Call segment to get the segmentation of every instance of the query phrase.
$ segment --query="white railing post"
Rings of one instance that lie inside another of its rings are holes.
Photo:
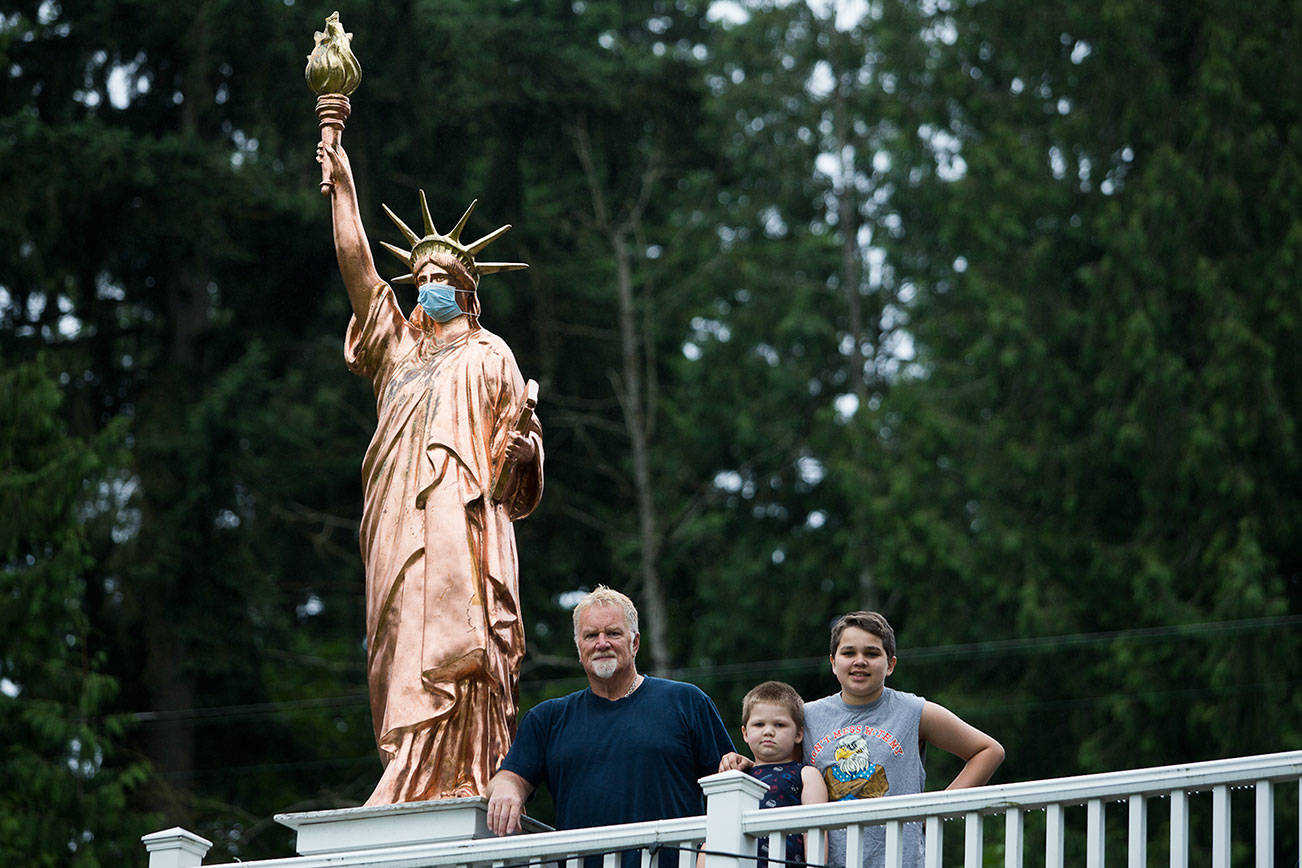
[[[884,844],[884,855],[883,868],[903,868],[903,823],[897,820],[893,820],[885,823]]]
[[[179,827],[144,835],[141,839],[149,855],[148,868],[194,868],[201,865],[203,858],[211,847],[212,842]]]
[[[1255,816],[1255,865],[1259,868],[1272,868],[1274,861],[1274,813],[1273,784],[1269,781],[1259,781],[1256,785]]]
[[[767,786],[748,774],[733,770],[698,779],[706,798],[706,832],[704,848],[707,852],[705,868],[755,868],[757,840],[742,833],[742,811],[758,809],[760,799],[767,791]]]
[[[846,840],[844,855],[846,868],[863,868],[863,843],[864,827],[858,823],[851,823],[845,828]],[[830,860],[830,841],[828,859]]]
[[[1144,868],[1147,864],[1147,822],[1146,801],[1144,795],[1132,795],[1129,800],[1127,863],[1129,868]]]
[[[826,864],[828,860],[827,839],[826,830],[819,828],[808,828],[805,833],[805,862],[816,864]],[[770,843],[770,853],[777,852],[773,849],[774,845]]]
[[[1022,810],[1014,805],[1005,810],[1005,868],[1022,868],[1023,864],[1024,838],[1024,815]]]
[[[1221,785],[1213,788],[1213,830],[1212,863],[1213,868],[1230,868],[1231,840],[1231,806],[1228,786]]]
[[[943,821],[941,817],[933,814],[926,818],[924,829],[924,868],[943,868]]]
[[[1175,790],[1170,793],[1170,868],[1188,868],[1189,860],[1189,829],[1188,796],[1184,790]]]
[[[983,816],[978,812],[968,812],[965,817],[965,833],[964,862],[965,868],[981,868],[983,861]]]
[[[1092,799],[1087,804],[1087,820],[1086,841],[1087,845],[1086,862],[1086,868],[1104,868],[1105,860],[1105,824],[1104,805],[1101,799]]]
[[[1054,803],[1046,806],[1046,826],[1045,865],[1049,868],[1064,868],[1065,822],[1063,805]]]

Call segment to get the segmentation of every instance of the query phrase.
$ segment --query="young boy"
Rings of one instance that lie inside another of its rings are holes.
[[[755,763],[746,771],[768,786],[768,793],[761,799],[760,808],[827,802],[828,794],[823,778],[815,768],[801,761],[804,723],[803,701],[793,687],[783,682],[769,681],[757,685],[746,694],[742,703],[743,738],[751,750]],[[805,853],[800,834],[787,835],[786,860],[796,862],[805,861]],[[768,840],[759,841],[759,868],[767,866]]]
[[[961,757],[966,764],[947,789],[984,785],[1005,757],[1001,744],[936,703],[884,686],[896,663],[894,632],[884,616],[874,612],[857,611],[842,616],[832,625],[829,663],[841,687],[840,692],[805,705],[804,758],[822,773],[831,801],[923,792],[925,776],[924,751],[928,743]],[[912,822],[904,827],[903,848],[904,866],[920,866],[924,857],[921,824]],[[884,826],[874,826],[864,829],[864,868],[884,863]],[[828,864],[845,865],[845,834],[829,834]]]

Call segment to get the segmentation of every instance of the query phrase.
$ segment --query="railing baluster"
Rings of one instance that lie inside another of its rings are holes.
[[[619,858],[619,854],[613,852],[609,852],[603,855],[602,864],[603,868],[616,868]]]
[[[965,815],[965,835],[964,858],[965,868],[982,868],[983,844],[983,816],[978,812],[970,812]]]
[[[1046,809],[1046,868],[1064,868],[1064,807],[1060,804],[1049,804]]]
[[[1273,784],[1269,781],[1259,781],[1256,785],[1255,814],[1255,848],[1256,854],[1255,863],[1258,868],[1272,868],[1274,861],[1274,811]]]
[[[903,825],[900,820],[890,820],[885,825],[884,868],[903,868],[903,849],[902,845]]]
[[[1129,800],[1127,864],[1129,868],[1144,868],[1147,864],[1147,821],[1146,798],[1141,795],[1132,795]]]
[[[846,829],[846,838],[845,861],[846,868],[863,868],[863,828],[859,823],[849,825]]]
[[[1101,799],[1092,799],[1087,803],[1086,856],[1086,868],[1104,868],[1105,855],[1104,851],[1105,839],[1105,831],[1104,806]]]
[[[1024,836],[1024,812],[1016,806],[1008,808],[1005,812],[1005,868],[1022,868],[1023,864]]]
[[[1212,864],[1213,868],[1230,868],[1231,834],[1230,822],[1231,808],[1228,786],[1221,785],[1213,788],[1213,825]]]
[[[943,819],[936,815],[931,815],[926,818],[924,829],[924,868],[941,868],[943,861]]]
[[[785,836],[781,831],[771,833],[768,837],[768,847],[767,851],[770,856],[786,859]],[[768,868],[776,868],[782,863],[770,863]]]
[[[827,855],[824,848],[825,835],[821,829],[811,828],[805,831],[804,845],[805,861],[812,864],[827,864]]]
[[[1170,868],[1188,868],[1189,858],[1189,832],[1188,799],[1187,793],[1183,789],[1170,792]]]

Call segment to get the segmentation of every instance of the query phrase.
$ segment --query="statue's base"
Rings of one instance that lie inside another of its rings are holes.
[[[277,814],[275,820],[297,832],[296,850],[301,856],[491,837],[487,824],[487,801],[483,796],[332,810]],[[526,817],[521,817],[524,832],[550,831],[550,827]]]

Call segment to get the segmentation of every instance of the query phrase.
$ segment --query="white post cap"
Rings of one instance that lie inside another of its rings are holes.
[[[169,829],[142,836],[141,840],[149,854],[148,868],[197,868],[212,845],[210,841],[179,827]]]

